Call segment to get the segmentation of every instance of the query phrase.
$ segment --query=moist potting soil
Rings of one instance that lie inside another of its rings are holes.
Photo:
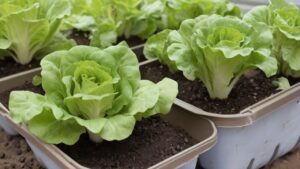
[[[58,147],[79,163],[87,167],[94,168],[117,169],[115,168],[125,169],[138,168],[140,169],[147,168],[168,158],[197,143],[197,141],[191,137],[183,130],[174,126],[158,117],[153,117],[146,119],[144,119],[136,124],[133,134],[128,138],[122,141],[114,141],[110,142],[104,141],[103,143],[97,144],[90,141],[87,135],[83,135],[77,143],[73,146],[59,145]]]
[[[164,77],[168,77],[177,81],[179,85],[179,93],[177,97],[182,100],[191,104],[208,112],[223,114],[237,114],[242,110],[268,97],[273,94],[279,92],[276,87],[271,83],[278,78],[276,76],[269,78],[266,77],[263,72],[259,71],[255,71],[254,75],[248,77],[242,76],[231,92],[228,99],[224,100],[214,100],[210,99],[209,95],[204,85],[200,80],[190,81],[186,79],[180,71],[175,73],[171,73],[167,67],[168,66],[163,65],[158,62],[153,62],[146,65],[141,66],[140,70],[142,74],[142,78],[157,82],[164,78]],[[293,84],[300,81],[300,79],[289,79]]]
[[[90,33],[88,32],[83,31],[79,31],[74,29],[68,37],[68,38],[73,39],[75,40],[78,45],[87,45],[87,47],[90,43],[90,38],[89,40]],[[127,39],[124,37],[120,37],[117,39],[117,43],[121,42],[122,41],[126,41],[130,47],[134,47],[145,43],[145,40],[143,40],[137,37],[132,37]],[[135,54],[136,54],[139,61],[140,62],[145,61],[146,59],[143,54],[143,49],[142,47],[134,50],[133,50]]]
[[[33,59],[29,64],[25,65],[21,65],[15,62],[12,58],[8,57],[3,60],[0,60],[0,78],[17,73],[28,70],[39,67],[39,63],[40,61]]]

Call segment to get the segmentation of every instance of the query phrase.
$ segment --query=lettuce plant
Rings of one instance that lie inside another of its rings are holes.
[[[26,64],[30,62],[36,53],[48,47],[50,41],[54,38],[62,20],[66,15],[70,13],[71,7],[70,3],[66,0],[23,0],[25,1],[17,0],[9,0],[4,2],[0,2],[0,52],[2,56],[7,55],[11,56],[18,63],[22,64]],[[62,43],[66,42],[65,45],[70,48],[71,42],[69,42],[65,39],[59,38],[64,41],[58,43]],[[62,45],[58,47],[62,47]]]
[[[245,15],[244,20],[249,23],[258,28],[264,27],[265,30],[271,31],[273,36],[272,51],[272,56],[277,59],[279,69],[278,73],[287,76],[291,76],[296,78],[300,78],[300,11],[295,4],[289,3],[284,0],[270,0],[270,6],[259,6],[255,8]]]
[[[115,140],[121,140],[127,138],[133,131],[136,121],[159,113],[164,114],[168,113],[175,98],[178,92],[177,83],[170,79],[164,79],[156,84],[147,80],[141,80],[137,58],[133,52],[126,46],[122,45],[107,48],[102,50],[97,48],[84,46],[78,46],[66,51],[59,51],[48,55],[42,59],[41,63],[42,69],[41,76],[42,86],[45,92],[45,96],[27,91],[15,91],[11,92],[9,103],[9,107],[13,120],[18,123],[23,122],[27,123],[30,131],[38,137],[48,143],[64,143],[70,145],[74,144],[82,133],[87,131],[92,141],[99,142],[103,139],[108,141]]]
[[[259,68],[269,77],[277,72],[276,60],[270,56],[270,45],[272,41],[272,37],[271,33],[255,29],[248,24],[237,17],[214,15],[209,16],[204,15],[196,18],[183,21],[179,29],[171,31],[167,30],[156,35],[150,38],[145,45],[144,52],[147,58],[157,58],[164,63],[168,65],[170,69],[174,71],[178,70],[182,71],[185,77],[190,80],[200,79],[206,87],[211,98],[214,99],[226,99],[234,86],[242,75],[249,70]]]
[[[183,19],[194,18],[202,14],[211,14],[216,13],[222,15],[233,15],[238,16],[240,15],[240,11],[238,7],[228,2],[228,0],[125,0],[127,1],[121,0],[72,0],[73,7],[72,14],[66,21],[67,28],[74,28],[92,32],[91,39],[91,45],[99,47],[106,47],[117,42],[116,41],[118,36],[123,36],[127,38],[135,36],[146,39],[156,32],[167,28],[172,29],[178,28]]]

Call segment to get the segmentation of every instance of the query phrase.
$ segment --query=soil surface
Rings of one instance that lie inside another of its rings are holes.
[[[147,168],[197,143],[197,140],[192,138],[183,130],[172,125],[158,117],[152,117],[147,119],[144,119],[136,124],[133,134],[127,139],[122,141],[104,142],[100,144],[96,144],[89,141],[88,135],[83,135],[78,143],[73,146],[59,145],[60,148],[70,156],[81,164],[91,168],[100,168],[111,169],[120,168],[124,169],[135,168]]]
[[[3,169],[42,169],[38,162],[35,158],[29,147],[24,139],[20,136],[10,136],[6,134],[3,130],[4,129],[0,129],[0,168]]]
[[[144,119],[137,123],[132,135],[127,139],[122,141],[104,142],[100,144],[91,143],[87,135],[82,135],[79,142],[72,146],[60,145],[58,146],[70,156],[81,164],[91,168],[103,168],[107,169],[112,168],[147,168],[191,146],[195,145],[198,141],[190,136],[182,129],[174,126],[158,117],[150,117],[152,118]],[[21,87],[20,87],[9,90],[0,94],[0,100],[6,107],[8,104],[8,99],[9,95],[12,90],[27,90],[42,94],[43,94],[43,90],[39,87],[34,86],[30,83],[27,83]]]
[[[26,65],[21,65],[17,63],[11,58],[8,57],[3,60],[0,60],[0,78],[17,73],[19,72],[28,70],[39,67],[39,61],[34,59],[32,62]]]
[[[90,33],[85,31],[81,31],[74,29],[74,31],[73,29],[67,37],[70,39],[76,40],[74,41],[79,45],[87,45],[87,47],[90,43],[90,40],[89,39]]]
[[[78,45],[88,45],[90,44],[90,40],[89,39],[90,33],[88,32],[75,30],[71,30],[73,31],[68,36],[68,38],[73,39],[75,40]],[[126,41],[130,47],[134,47],[145,43],[145,40],[143,40],[137,37],[132,37],[128,39],[127,39],[124,37],[119,37],[117,40],[118,43],[122,41]],[[135,54],[136,54],[139,61],[140,62],[145,61],[146,59],[143,55],[143,47],[139,47],[141,48],[133,49],[133,50]]]
[[[166,77],[172,78],[178,82],[179,86],[179,91],[178,98],[189,103],[206,111],[211,112],[222,114],[234,114],[238,113],[249,106],[254,104],[267,97],[278,92],[272,82],[277,79],[277,77],[267,78],[265,76],[262,72],[256,71],[249,73],[247,77],[243,76],[236,85],[233,89],[228,99],[224,100],[211,100],[206,89],[202,82],[200,80],[190,81],[186,79],[180,71],[173,74],[168,70],[167,66],[162,65],[158,62],[154,62],[152,63],[141,67],[142,78],[151,80],[157,82]]]

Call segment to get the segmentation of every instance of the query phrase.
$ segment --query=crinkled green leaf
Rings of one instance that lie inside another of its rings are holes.
[[[277,90],[286,90],[290,88],[290,85],[288,79],[284,77],[281,77],[276,80],[271,83],[276,86],[277,88],[278,86]]]
[[[39,138],[48,143],[52,144],[56,144],[63,143],[67,145],[72,145],[76,143],[79,139],[80,135],[85,132],[85,128],[81,126],[73,119],[65,120],[57,119],[55,118],[50,110],[45,109],[44,111],[37,115],[31,120],[28,123],[28,127],[30,131],[31,132]]]
[[[29,121],[37,115],[43,112],[44,111],[53,110],[53,115],[57,118],[59,118],[63,116],[64,111],[58,107],[50,101],[45,97],[41,95],[26,91],[12,91],[10,95],[9,107],[11,115],[15,122],[19,123],[22,122],[27,122]]]
[[[143,113],[147,111],[148,109],[153,108],[156,104],[159,98],[160,92],[158,87],[159,86],[150,81],[144,80],[142,80],[138,89],[134,94],[132,98],[131,104],[129,106],[126,114],[133,115],[135,115],[139,113]]]
[[[165,78],[163,80],[157,83],[160,93],[158,100],[156,104],[153,108],[149,110],[145,113],[142,113],[141,116],[145,118],[156,114],[165,114],[169,112],[174,101],[178,93],[178,85],[175,81]]]
[[[102,138],[109,141],[116,140],[121,140],[125,139],[130,136],[134,128],[136,120],[135,119],[133,116],[124,115],[120,114],[121,115],[117,115],[109,117],[106,120],[106,122],[102,130],[99,135]]]

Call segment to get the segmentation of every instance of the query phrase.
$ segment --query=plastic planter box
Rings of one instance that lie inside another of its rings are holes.
[[[263,100],[243,110],[239,114],[225,115],[207,112],[181,100],[177,99],[175,104],[195,114],[206,117],[213,121],[217,127],[218,133],[218,140],[216,146],[206,153],[200,156],[200,162],[205,169],[255,169],[263,166],[293,149],[299,143],[300,133],[300,82],[287,90],[282,91]],[[142,66],[157,60],[152,60],[141,63]]]
[[[182,128],[191,135],[191,136],[199,141],[198,143],[187,149],[186,149],[179,153],[149,168],[162,168],[166,169],[173,168],[190,169],[194,169],[196,165],[197,161],[199,155],[207,151],[212,148],[215,144],[217,135],[216,128],[211,121],[190,113],[182,108],[178,106],[174,105],[170,113],[163,118],[173,124]],[[7,108],[2,105],[0,107],[0,116],[3,120],[1,123],[2,127],[7,129],[8,135],[10,130],[15,131],[22,135],[27,141],[37,158],[43,166],[49,168],[53,169],[66,168],[71,169],[75,168],[79,169],[83,169],[87,168],[79,164],[68,156],[54,145],[45,144],[35,137],[29,133],[25,125],[18,125],[13,122],[9,116]],[[40,72],[38,69],[33,71],[7,78],[5,80],[1,80],[0,85],[0,93],[8,89],[23,85],[27,81],[31,81],[32,77]]]

